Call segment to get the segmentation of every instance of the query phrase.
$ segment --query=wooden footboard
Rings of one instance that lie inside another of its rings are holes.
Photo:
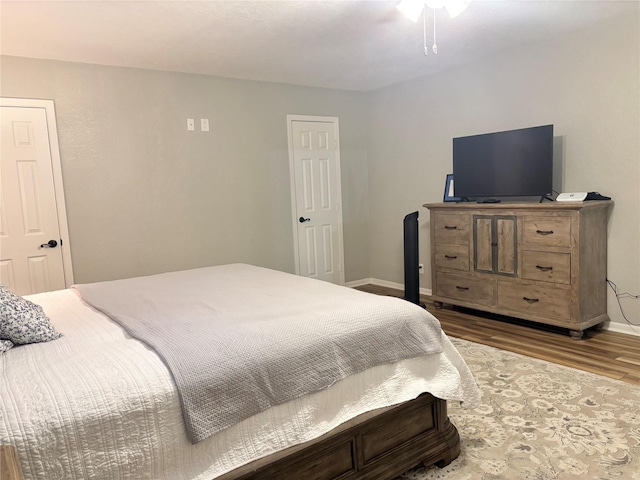
[[[4,445],[0,445],[0,480],[21,480],[22,476],[18,460],[14,446]]]
[[[251,463],[217,478],[216,480],[298,480],[309,479],[320,480],[391,479],[419,464],[445,466],[455,459],[460,453],[459,434],[447,416],[446,401],[438,399],[429,394],[424,394],[416,399],[398,406],[382,409],[362,415],[314,441],[284,451],[266,458]]]

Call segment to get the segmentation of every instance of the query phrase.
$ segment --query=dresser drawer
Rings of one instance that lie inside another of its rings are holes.
[[[437,282],[436,295],[483,306],[491,306],[495,305],[495,281],[491,280],[480,279],[468,276],[437,272],[436,276]]]
[[[561,284],[570,284],[571,255],[567,253],[556,253],[532,251],[523,251],[522,256],[522,278],[532,280],[537,280]]]
[[[571,218],[568,216],[524,216],[523,223],[523,243],[528,246],[538,245],[564,247],[569,247],[571,243]]]
[[[470,262],[469,261],[469,249],[468,245],[440,244],[439,242],[435,247],[435,264],[437,268],[447,268],[464,271],[469,271]]]
[[[554,286],[525,285],[507,282],[498,282],[498,307],[507,309],[513,312],[519,312],[534,316],[539,316],[562,321],[569,324],[570,320],[570,290]]]
[[[440,243],[461,244],[469,244],[470,230],[470,214],[450,214],[436,213],[433,217],[433,225],[436,242]]]

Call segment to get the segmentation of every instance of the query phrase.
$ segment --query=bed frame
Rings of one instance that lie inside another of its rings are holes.
[[[285,450],[250,463],[216,478],[215,480],[364,480],[390,480],[419,464],[445,466],[452,462],[460,454],[460,440],[456,427],[448,420],[446,401],[426,393],[413,400],[397,406],[380,409],[360,415],[317,439]],[[0,446],[0,479],[5,480],[23,480],[14,447]]]
[[[426,393],[413,400],[394,407],[383,408],[359,416],[317,439],[250,463],[215,479],[218,480],[311,480],[390,480],[421,463],[427,466],[434,464],[441,468],[452,462],[460,454],[460,440],[456,427],[448,420],[446,401]]]

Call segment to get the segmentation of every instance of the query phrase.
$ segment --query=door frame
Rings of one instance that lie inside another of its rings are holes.
[[[296,193],[293,137],[292,134],[292,125],[294,121],[311,122],[317,122],[332,123],[336,141],[336,170],[338,186],[337,198],[338,206],[340,213],[340,227],[338,230],[338,241],[339,245],[338,260],[340,264],[340,284],[345,285],[345,275],[344,254],[342,204],[341,185],[342,187],[341,176],[340,147],[339,128],[339,117],[317,116],[288,114],[286,117],[287,125],[288,146],[289,160],[292,223],[294,246],[295,275],[300,275],[299,244]]]
[[[62,172],[57,129],[54,100],[0,97],[0,106],[5,107],[38,108],[44,108],[46,116],[51,160],[52,176],[53,178],[58,225],[60,237],[63,268],[65,285],[68,289],[74,282],[70,242],[64,193]]]

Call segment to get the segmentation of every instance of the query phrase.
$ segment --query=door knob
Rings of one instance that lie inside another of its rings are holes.
[[[53,240],[50,240],[46,243],[40,245],[41,248],[55,248],[58,244],[58,242],[57,241],[52,239]]]
[[[300,218],[299,216],[299,222],[302,223],[309,221],[310,221],[310,218],[305,218],[301,216]]]

